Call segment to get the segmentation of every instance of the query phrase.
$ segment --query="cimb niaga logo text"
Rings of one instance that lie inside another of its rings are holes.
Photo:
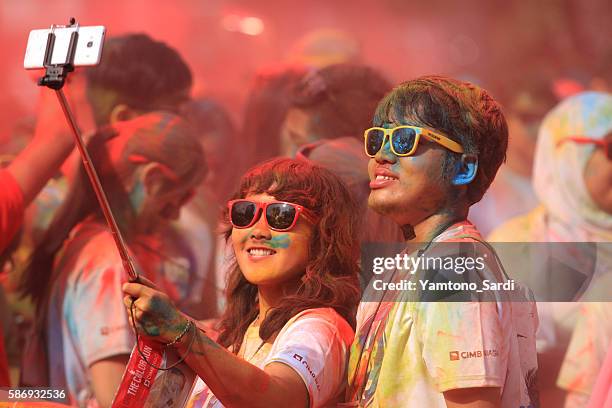
[[[464,351],[463,352],[457,351],[449,351],[449,357],[451,361],[457,361],[462,359],[479,358],[497,357],[499,355],[498,351],[494,349],[488,350]]]

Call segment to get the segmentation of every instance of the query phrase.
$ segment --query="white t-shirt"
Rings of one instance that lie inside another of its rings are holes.
[[[355,334],[349,324],[333,308],[319,308],[305,310],[289,320],[281,330],[272,344],[266,342],[263,346],[258,334],[259,327],[253,325],[248,328],[239,353],[241,357],[263,370],[268,364],[279,362],[291,367],[302,379],[308,391],[310,407],[315,408],[335,405],[339,398],[343,398],[349,347]],[[218,408],[223,406],[202,380],[198,379],[191,399],[187,406],[191,408]]]
[[[499,302],[489,301],[435,302],[411,301],[408,292],[387,293],[380,303],[371,300],[380,299],[381,293],[372,293],[370,285],[359,307],[357,315],[357,332],[351,351],[346,406],[381,407],[446,407],[444,392],[457,389],[488,387],[499,387],[502,408],[525,408],[534,406],[531,402],[537,368],[535,348],[535,327],[537,323],[535,307],[531,302]],[[433,242],[475,242],[469,236],[481,238],[469,221],[451,227]],[[502,276],[496,276],[498,272],[488,260],[481,275],[501,283]],[[405,270],[396,275],[395,283],[411,277]],[[434,256],[438,247],[434,244],[426,256]]]
[[[95,362],[119,355],[130,355],[135,344],[135,337],[123,301],[122,285],[129,280],[112,236],[104,224],[93,220],[87,220],[75,227],[57,259],[54,270],[57,276],[52,288],[47,316],[47,348],[49,360],[50,386],[67,390],[67,402],[73,405],[93,407],[97,405],[89,375],[89,367]],[[156,262],[159,258],[142,256],[138,258],[132,254],[135,265],[148,278],[169,292],[173,302],[177,300],[172,294],[182,294],[177,288],[186,286],[180,281],[172,281],[164,278],[166,269],[163,264]],[[166,249],[163,245],[158,248],[158,254],[166,254]]]
[[[102,224],[92,223],[83,223],[73,233],[65,246],[61,257],[55,266],[55,272],[58,276],[51,293],[47,322],[49,364],[51,387],[66,389],[70,404],[82,407],[97,405],[89,379],[88,368],[94,362],[117,355],[129,355],[135,343],[135,337],[129,323],[123,302],[122,284],[128,280],[111,235]]]

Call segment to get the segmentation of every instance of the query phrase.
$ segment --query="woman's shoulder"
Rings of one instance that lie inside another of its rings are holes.
[[[93,245],[97,246],[102,245],[104,247],[113,243],[113,239],[112,235],[105,224],[94,220],[87,219],[76,225],[71,231],[67,243],[73,245],[83,243],[85,243],[89,246]],[[105,247],[100,249],[106,249]]]
[[[91,221],[84,221],[76,226],[71,232],[61,251],[61,255],[56,263],[56,267],[63,270],[67,268],[76,272],[83,277],[98,273],[105,270],[112,269],[117,271],[117,273],[124,273],[123,264],[114,240],[113,236],[103,223]]]
[[[316,308],[306,309],[302,311],[297,314],[287,322],[309,319],[324,321],[329,322],[333,324],[349,324],[334,308],[328,307],[322,307],[320,308]]]
[[[330,307],[324,308],[315,308],[303,310],[290,319],[285,325],[279,334],[290,331],[300,330],[325,332],[336,335],[346,342],[352,342],[354,335],[354,331],[346,319],[339,314],[336,310]]]

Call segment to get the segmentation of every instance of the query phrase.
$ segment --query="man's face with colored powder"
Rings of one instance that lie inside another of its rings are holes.
[[[430,216],[438,212],[446,205],[451,192],[449,183],[443,176],[446,153],[445,149],[437,144],[422,138],[414,155],[405,157],[398,157],[391,151],[388,137],[383,146],[374,158],[370,159],[368,166],[371,190],[368,201],[368,205],[377,212],[390,218],[400,225],[410,225],[415,226]],[[382,126],[392,128],[406,123],[400,123],[389,121]]]

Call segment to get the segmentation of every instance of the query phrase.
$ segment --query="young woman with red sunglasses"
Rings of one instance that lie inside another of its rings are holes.
[[[124,284],[126,308],[133,313],[138,332],[165,344],[171,343],[200,378],[188,406],[195,407],[270,407],[274,406],[313,407],[333,405],[342,399],[348,349],[353,337],[354,313],[359,300],[358,271],[357,212],[350,194],[338,177],[326,170],[306,162],[289,159],[274,159],[251,169],[243,178],[238,192],[228,204],[226,237],[233,247],[236,262],[228,277],[227,308],[220,324],[220,335],[216,341],[204,330],[199,329],[169,301],[167,296],[151,287],[135,283]]]

